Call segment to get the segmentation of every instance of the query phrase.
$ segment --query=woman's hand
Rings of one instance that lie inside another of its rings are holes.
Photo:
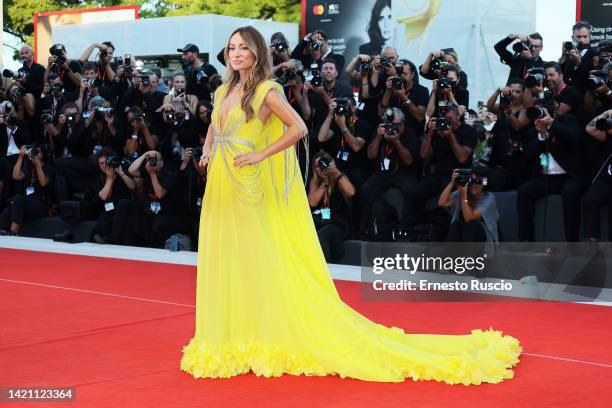
[[[241,168],[246,165],[250,165],[255,164],[265,159],[264,153],[260,152],[252,152],[240,154],[234,157],[234,165]]]
[[[203,147],[203,150],[202,155],[198,163],[200,167],[205,168],[207,165],[209,161],[210,153],[210,148]]]
[[[454,169],[452,174],[451,183],[455,185],[456,179],[459,175],[458,169]]]

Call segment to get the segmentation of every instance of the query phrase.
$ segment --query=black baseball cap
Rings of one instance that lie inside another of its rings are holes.
[[[192,52],[199,53],[199,49],[197,45],[191,43],[187,43],[183,48],[178,48],[177,51],[182,53],[185,52]]]

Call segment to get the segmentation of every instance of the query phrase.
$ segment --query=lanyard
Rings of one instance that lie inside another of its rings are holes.
[[[385,145],[384,152],[384,156],[387,157],[392,153],[394,149],[394,145],[391,144],[387,142]]]
[[[106,72],[104,70],[103,74],[100,70],[99,64],[97,67],[97,75],[100,80],[105,81],[106,76]]]
[[[11,131],[7,126],[7,129],[9,129],[9,132],[8,142],[9,146],[12,138],[15,145],[16,143],[14,139],[14,134],[17,130],[18,128],[16,127],[12,130]]]
[[[556,96],[558,96],[567,86],[567,84],[564,84],[563,87],[558,90],[558,92],[556,92]]]
[[[329,197],[331,194],[331,186],[325,190],[323,198],[323,208],[329,208]]]
[[[35,177],[35,168],[32,168],[31,176],[30,181],[30,185],[31,187],[34,183]]]

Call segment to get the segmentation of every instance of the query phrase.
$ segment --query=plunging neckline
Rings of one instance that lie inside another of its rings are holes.
[[[235,106],[232,107],[228,109],[226,114],[225,123],[223,123],[224,121],[222,120],[223,106],[226,102],[227,99],[229,95],[230,94],[226,93],[223,98],[219,107],[219,113],[218,117],[219,127],[220,125],[219,133],[223,133],[223,131],[230,117],[230,116],[235,108]],[[237,101],[238,103],[240,100],[240,96]],[[237,92],[240,93],[240,91]]]

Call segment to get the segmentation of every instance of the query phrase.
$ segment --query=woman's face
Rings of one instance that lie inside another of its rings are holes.
[[[205,107],[207,106],[201,105],[198,111],[198,115],[201,121],[207,123],[209,118],[208,115],[208,109]]]
[[[453,55],[445,53],[444,55],[444,59],[450,64],[456,64],[456,60]]]
[[[392,35],[392,15],[391,10],[388,6],[382,9],[382,10],[380,15],[378,19],[378,23],[381,31],[382,36],[386,42],[387,41],[390,40]]]
[[[252,52],[244,41],[240,33],[235,33],[231,38],[228,48],[229,58],[232,69],[236,71],[247,71],[252,68],[255,63],[255,54]]]
[[[185,77],[181,75],[177,75],[174,79],[173,84],[173,88],[176,90],[180,89],[184,90],[186,87],[186,82]]]

